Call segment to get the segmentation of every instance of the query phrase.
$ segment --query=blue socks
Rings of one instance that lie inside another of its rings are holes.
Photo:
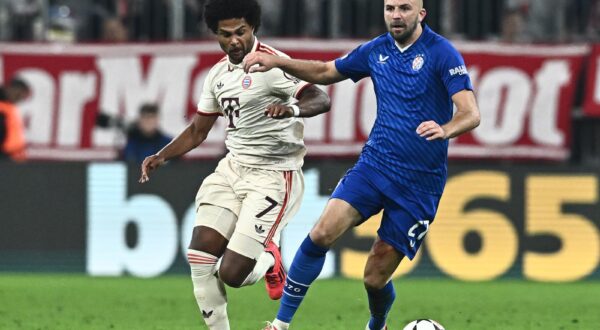
[[[389,281],[383,288],[378,290],[374,289],[367,289],[367,291],[371,316],[369,323],[369,328],[372,330],[380,330],[385,326],[387,315],[395,299],[395,292],[392,281]]]
[[[306,294],[309,287],[312,283],[319,275],[323,267],[328,249],[318,246],[311,240],[310,236],[307,236],[297,251],[288,273],[285,285],[284,292],[277,315],[277,319],[286,323],[290,323],[294,315]]]

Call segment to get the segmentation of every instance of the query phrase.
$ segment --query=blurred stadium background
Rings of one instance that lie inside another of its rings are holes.
[[[150,184],[138,185],[138,165],[120,160],[128,127],[136,120],[140,106],[149,102],[159,104],[161,129],[172,137],[192,118],[207,70],[224,55],[202,22],[203,0],[0,0],[0,85],[19,75],[31,86],[31,97],[18,105],[26,127],[28,162],[0,162],[0,329],[137,328],[174,329],[202,327],[191,292],[185,253],[193,222],[193,198],[200,183],[224,153],[224,121],[218,121],[206,143],[184,159],[173,162],[155,174]],[[453,41],[464,56],[475,86],[483,120],[478,130],[452,141],[450,149],[450,176],[436,221],[418,257],[396,272],[400,294],[390,324],[393,330],[415,318],[437,318],[450,329],[599,329],[600,317],[589,311],[600,310],[600,0],[425,0],[428,25]],[[356,158],[375,118],[375,99],[369,79],[356,84],[345,82],[325,88],[333,102],[330,114],[306,120],[307,158],[305,168],[306,190],[302,209],[285,231],[281,245],[286,263],[319,215],[334,185]],[[361,42],[384,32],[381,0],[262,0],[263,22],[258,38],[294,57],[329,60],[348,52]],[[305,308],[323,317],[303,317],[296,329],[363,327],[368,307],[359,280],[379,219],[375,218],[348,233],[329,254],[319,287],[310,291],[315,299]],[[233,329],[257,329],[277,308],[254,288],[231,293]],[[323,303],[340,292],[351,292],[330,304]],[[415,301],[415,307],[404,306],[405,301]]]

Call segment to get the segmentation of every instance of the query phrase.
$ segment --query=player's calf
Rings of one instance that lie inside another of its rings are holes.
[[[228,285],[235,288],[254,284],[259,281],[274,264],[274,257],[269,253],[265,252],[263,245],[254,239],[241,233],[235,232],[231,238],[226,251],[221,261],[219,272],[221,279]]]
[[[235,288],[243,287],[245,281],[252,272],[257,262],[257,260],[246,257],[234,251],[227,249],[222,259],[219,270],[219,275],[222,281],[229,286]]]

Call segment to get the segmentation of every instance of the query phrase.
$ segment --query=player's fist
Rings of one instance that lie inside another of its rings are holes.
[[[156,155],[152,155],[145,158],[141,166],[141,176],[139,180],[139,183],[144,183],[148,181],[149,181],[149,173],[154,170],[161,166],[165,163],[165,159],[162,157],[155,154]]]
[[[442,140],[447,138],[445,130],[438,124],[434,121],[427,121],[422,123],[416,128],[416,133],[425,138],[429,141],[436,140]]]
[[[248,73],[259,72],[264,72],[268,71],[276,66],[277,57],[275,56],[259,52],[253,52],[246,55],[243,61],[243,65],[244,71]]]
[[[280,119],[292,117],[294,113],[292,108],[286,105],[280,104],[272,104],[267,107],[265,111],[265,115],[274,119]]]

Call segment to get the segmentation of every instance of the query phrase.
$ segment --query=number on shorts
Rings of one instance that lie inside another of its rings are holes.
[[[266,200],[271,204],[267,208],[256,215],[256,218],[260,218],[266,214],[278,205],[278,203],[274,200],[268,196],[266,196],[265,199]]]
[[[417,240],[421,240],[427,233],[429,229],[430,221],[428,220],[421,220],[416,224],[411,227],[408,232],[408,236],[410,237],[410,246],[413,247],[415,246]],[[415,231],[421,227],[424,227],[424,229],[416,238],[416,240],[415,239],[416,234]]]

